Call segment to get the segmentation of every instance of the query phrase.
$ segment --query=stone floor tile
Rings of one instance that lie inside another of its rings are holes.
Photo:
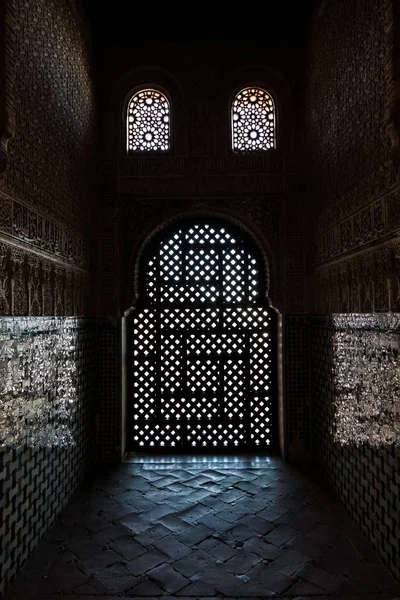
[[[235,506],[245,509],[247,513],[255,514],[259,512],[265,508],[266,504],[260,500],[254,497],[246,495],[235,502]]]
[[[96,534],[91,536],[92,541],[101,546],[115,541],[125,536],[130,533],[130,530],[122,525],[118,524],[116,525],[112,525]]]
[[[136,514],[139,512],[131,505],[127,503],[123,503],[119,508],[109,511],[106,513],[102,513],[102,517],[106,519],[110,524],[115,524],[120,521],[125,517],[129,515]]]
[[[232,506],[220,512],[217,512],[217,516],[222,519],[228,521],[232,523],[234,523],[237,521],[246,514],[246,510],[244,509],[233,506]]]
[[[123,536],[114,542],[110,543],[110,547],[128,561],[132,560],[137,557],[144,553],[146,550],[141,544],[136,541],[130,536]]]
[[[155,503],[159,504],[161,503],[172,502],[173,507],[178,499],[182,502],[186,500],[181,498],[177,497],[177,494],[167,489],[156,489],[153,491],[151,491],[146,494],[146,498],[149,499]]]
[[[78,587],[87,583],[87,577],[76,565],[70,564],[56,566],[39,584],[39,593],[46,593],[64,591],[72,591]]]
[[[308,564],[297,572],[297,576],[320,587],[325,591],[331,593],[337,592],[342,587],[345,580],[337,575],[332,574],[312,564]]]
[[[52,566],[65,564],[69,562],[75,562],[77,557],[69,550],[66,547],[62,546],[57,550],[57,552],[53,557],[51,564]]]
[[[285,595],[291,597],[306,596],[307,598],[316,596],[320,596],[325,595],[324,590],[318,586],[312,583],[307,581],[301,580],[294,584],[290,589],[285,592]]]
[[[76,557],[80,559],[84,559],[94,555],[101,551],[101,547],[88,538],[78,539],[69,540],[65,545]]]
[[[176,483],[179,481],[177,477],[170,475],[172,476],[165,476],[157,479],[152,482],[152,485],[157,488],[165,488],[174,483]]]
[[[308,535],[313,528],[315,524],[315,522],[309,518],[305,518],[301,513],[302,512],[296,513],[290,510],[285,514],[279,518],[279,523],[288,525],[295,529],[296,531],[305,535]]]
[[[193,581],[186,587],[177,592],[177,596],[195,597],[199,599],[202,597],[207,598],[212,597],[217,595],[217,590],[208,584],[201,581]]]
[[[148,579],[143,581],[134,587],[130,590],[128,590],[129,595],[135,598],[142,596],[149,597],[156,597],[160,596],[163,592],[162,588],[154,582]]]
[[[234,487],[252,495],[256,494],[260,492],[260,486],[253,483],[247,481],[243,482],[237,482]]]
[[[137,490],[127,490],[123,492],[116,495],[111,498],[119,504],[119,505],[132,500],[136,497],[141,497],[141,493]]]
[[[211,495],[212,495],[212,491],[207,489],[202,488],[198,488],[189,492],[186,497],[187,501],[191,503],[200,502],[204,499]]]
[[[235,546],[240,542],[244,542],[254,536],[254,530],[244,525],[238,525],[233,527],[229,530],[221,535],[219,538],[222,542]]]
[[[154,598],[190,600],[220,596],[231,598],[320,599],[334,596],[341,600],[386,600],[400,597],[400,586],[396,584],[354,525],[333,498],[311,480],[279,460],[264,457],[236,456],[223,457],[143,456],[135,455],[123,464],[85,485],[64,511],[7,593],[5,600],[96,600]],[[154,546],[167,544],[163,553]],[[230,536],[230,545],[224,542],[224,534]],[[167,579],[179,582],[168,586]],[[278,517],[272,522],[263,517]],[[141,546],[135,536],[148,546]],[[113,502],[121,503],[116,509]]]
[[[185,509],[177,513],[176,512],[176,516],[190,523],[197,521],[205,515],[212,511],[210,508],[201,504],[196,504]]]
[[[265,585],[266,588],[278,594],[282,594],[292,587],[296,580],[283,574],[269,566],[264,565],[263,563],[259,563],[249,571],[246,573],[251,582],[254,579]]]
[[[78,596],[82,595],[93,594],[96,598],[99,595],[109,594],[112,591],[106,582],[102,581],[96,577],[93,578],[88,580],[87,579],[86,583],[74,589],[74,591]]]
[[[188,471],[181,469],[174,469],[174,474],[175,478],[181,482],[184,482],[189,480],[193,478],[194,477],[193,473],[191,473]]]
[[[187,577],[190,577],[216,561],[216,558],[207,552],[201,549],[193,551],[190,554],[175,562],[174,563],[174,568]]]
[[[90,575],[99,571],[118,562],[121,562],[121,556],[113,550],[109,549],[95,555],[87,558],[77,563],[82,571]]]
[[[142,495],[138,495],[126,501],[126,503],[138,512],[142,512],[149,511],[157,507],[156,503],[147,498]]]
[[[147,529],[138,535],[136,535],[134,539],[142,546],[147,547],[164,537],[171,534],[171,530],[161,524],[158,524],[151,526]]]
[[[328,550],[327,548],[319,544],[312,541],[303,535],[298,535],[293,538],[287,542],[288,546],[304,554],[313,558],[321,558],[327,554]]]
[[[246,541],[243,546],[243,549],[249,552],[252,552],[258,555],[264,560],[271,561],[276,559],[282,554],[283,550],[277,547],[273,544],[266,542],[263,537],[253,537]]]
[[[201,581],[214,588],[221,594],[228,596],[236,597],[241,594],[238,593],[243,585],[243,582],[234,575],[226,570],[223,565],[212,565],[196,574],[196,578]]]
[[[143,477],[139,475],[132,475],[129,479],[129,477],[123,480],[123,485],[129,489],[142,492],[146,492],[150,489],[150,485],[148,481]]]
[[[156,523],[160,523],[166,527],[171,531],[178,535],[183,533],[192,527],[194,527],[190,523],[172,514],[167,514],[160,518],[155,521]]]
[[[310,532],[307,537],[312,541],[316,542],[322,545],[325,545],[331,542],[338,537],[338,528],[333,525],[317,524],[313,528]]]
[[[312,560],[310,557],[295,550],[286,550],[276,559],[272,561],[271,566],[276,570],[288,576],[294,575],[297,571],[303,567]]]
[[[230,504],[234,503],[242,497],[245,496],[245,492],[243,490],[237,489],[229,489],[221,495],[221,499],[226,503]]]
[[[139,582],[138,578],[134,577],[133,575],[129,574],[130,575],[114,577],[106,580],[106,584],[110,591],[117,594],[120,594],[130,589],[134,586]],[[98,598],[97,595],[92,599],[95,600]]]
[[[188,529],[183,533],[177,537],[177,540],[189,547],[193,547],[212,535],[214,533],[212,529],[202,524],[198,524],[193,526]]]
[[[172,510],[170,506],[163,504],[164,505],[159,505],[149,511],[141,512],[141,518],[147,522],[151,523],[160,518],[172,512]]]
[[[96,577],[97,577],[103,580],[108,580],[117,577],[128,576],[129,572],[125,569],[124,565],[120,563],[115,564],[100,570],[96,572]]]
[[[276,527],[276,524],[270,522],[258,516],[251,514],[246,514],[238,520],[238,524],[242,524],[251,528],[256,532],[265,535],[271,531]]]
[[[208,553],[217,559],[221,561],[226,561],[236,554],[236,550],[230,546],[222,542],[217,539],[209,538],[198,545],[198,548]]]
[[[279,503],[271,503],[264,509],[257,513],[257,516],[271,522],[274,522],[281,518],[283,515],[287,513],[289,509],[286,508],[279,505]]]
[[[170,565],[162,565],[148,572],[147,575],[151,580],[156,581],[156,583],[166,591],[172,594],[187,586],[189,583],[189,579],[176,570]]]
[[[185,482],[192,487],[198,487],[205,483],[209,481],[210,479],[209,477],[203,474],[198,475],[197,473],[195,476]]]
[[[168,490],[173,491],[174,493],[186,495],[193,491],[192,488],[188,487],[185,483],[181,482],[176,482],[168,486]]]
[[[162,552],[174,560],[177,560],[190,553],[191,551],[187,546],[183,544],[173,537],[169,536],[158,541],[154,544],[155,548]]]
[[[232,523],[223,519],[222,519],[211,513],[210,513],[198,520],[199,524],[202,524],[211,529],[213,533],[217,533],[221,534],[228,530],[232,528]]]
[[[209,491],[212,494],[220,494],[221,492],[221,485],[216,482],[212,480],[203,484],[202,483],[201,489],[205,489]]]
[[[218,512],[224,510],[228,508],[229,504],[224,502],[221,497],[222,496],[221,494],[216,496],[212,495],[207,497],[202,500],[202,504],[206,506],[211,508],[213,511]]]
[[[242,477],[237,475],[229,475],[225,476],[221,483],[222,484],[226,486],[232,486],[236,484],[238,482],[242,481]]]
[[[274,529],[265,537],[265,541],[273,544],[279,547],[286,543],[296,535],[299,533],[296,530],[289,526],[283,524],[279,525]]]
[[[99,516],[95,515],[87,516],[82,521],[82,526],[89,530],[92,533],[96,533],[100,531],[109,527],[109,521]]]
[[[226,476],[226,474],[221,471],[216,470],[212,469],[208,469],[204,471],[203,470],[203,475],[212,480],[220,482],[222,479],[223,481]]]
[[[141,533],[148,529],[149,525],[148,519],[147,521],[140,515],[136,513],[131,513],[120,519],[120,524],[124,525],[127,528],[136,535]]]
[[[101,511],[106,512],[113,509],[117,508],[120,504],[120,503],[99,493],[90,501],[90,505],[93,506],[96,511]]]
[[[260,556],[257,555],[250,552],[243,551],[235,553],[233,557],[226,562],[226,568],[228,571],[239,575],[247,573],[248,571],[262,560]]]
[[[157,550],[151,550],[134,559],[130,561],[125,564],[126,569],[134,575],[139,576],[143,574],[168,560],[168,557],[163,553]]]

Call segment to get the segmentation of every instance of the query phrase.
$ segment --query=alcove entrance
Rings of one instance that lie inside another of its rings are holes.
[[[148,246],[141,264],[140,283],[140,296],[137,308],[130,318],[128,344],[130,355],[128,390],[129,422],[128,451],[188,451],[192,452],[241,451],[276,451],[278,442],[276,366],[276,312],[268,303],[266,266],[257,245],[248,234],[229,222],[209,218],[182,222],[163,230]]]

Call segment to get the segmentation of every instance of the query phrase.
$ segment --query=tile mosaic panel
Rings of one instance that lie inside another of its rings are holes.
[[[310,458],[310,409],[309,386],[309,315],[284,315],[284,360],[285,388],[286,421],[288,458],[292,461],[304,460]]]
[[[313,440],[315,452],[324,474],[355,521],[380,554],[384,562],[396,577],[400,578],[400,521],[398,507],[400,503],[400,433],[399,382],[400,314],[396,313],[379,314],[339,314],[311,318],[310,349],[311,382],[313,403]]]
[[[91,460],[91,445],[93,438],[93,401],[95,334],[94,322],[87,319],[63,317],[37,317],[9,318],[0,318],[0,439],[0,593],[14,576],[64,507],[82,480]]]

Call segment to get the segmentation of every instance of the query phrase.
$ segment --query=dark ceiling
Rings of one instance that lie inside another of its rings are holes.
[[[215,4],[210,6],[200,3],[179,4],[174,2],[164,3],[160,2],[117,0],[106,2],[99,0],[81,0],[90,21],[95,42],[99,47],[116,46],[134,46],[148,42],[167,41],[191,43],[214,42],[239,45],[246,44],[266,47],[302,47],[306,42],[313,11],[320,0],[294,0],[290,3],[279,0],[272,2],[267,0],[262,3]]]

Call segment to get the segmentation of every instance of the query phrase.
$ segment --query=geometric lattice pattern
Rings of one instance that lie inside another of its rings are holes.
[[[168,99],[159,91],[151,89],[146,89],[138,92],[129,100],[127,115],[127,143],[128,151],[140,152],[157,151],[165,151],[169,149],[170,143],[170,111]]]
[[[234,151],[241,152],[264,150],[268,150],[275,147],[275,109],[273,99],[267,91],[261,88],[255,87],[250,87],[242,90],[236,95],[233,101],[231,110],[232,136],[232,146]]]
[[[264,448],[271,447],[275,440],[274,416],[273,313],[269,308],[261,305],[259,263],[240,238],[223,227],[205,224],[183,226],[161,242],[147,264],[145,303],[133,318],[133,375],[132,398],[133,402],[132,447],[144,449],[173,449]]]

